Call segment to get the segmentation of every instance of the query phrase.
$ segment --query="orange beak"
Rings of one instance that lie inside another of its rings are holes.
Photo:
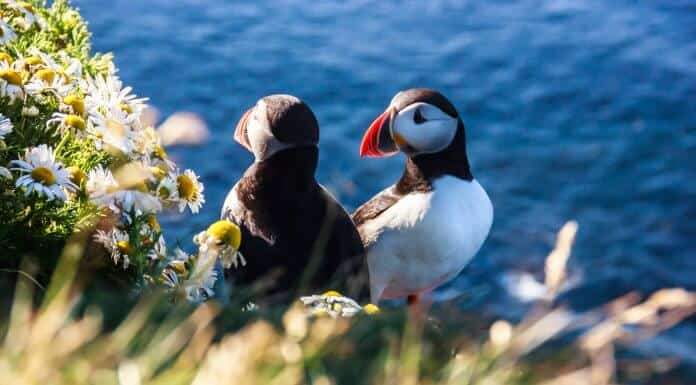
[[[391,135],[390,130],[391,123],[395,114],[394,108],[389,108],[374,120],[365,133],[360,146],[360,157],[383,157],[392,155],[399,151]]]
[[[250,151],[252,151],[251,147],[248,140],[247,131],[247,126],[249,117],[253,109],[253,108],[246,111],[241,118],[238,123],[235,129],[234,136],[234,140]]]

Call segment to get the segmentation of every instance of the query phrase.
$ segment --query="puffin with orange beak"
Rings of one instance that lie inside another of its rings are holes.
[[[392,100],[388,108],[370,126],[363,137],[359,154],[364,157],[386,157],[402,151],[407,157],[404,172],[400,179],[358,208],[352,216],[366,248],[372,302],[377,304],[380,299],[407,298],[410,308],[419,313],[419,299],[437,287],[456,277],[472,259],[487,238],[493,219],[493,206],[486,192],[472,174],[466,151],[466,141],[464,125],[452,103],[437,91],[419,88],[399,92]]]
[[[288,293],[300,288],[302,294],[311,294],[317,290],[340,289],[348,295],[356,295],[367,290],[366,274],[360,274],[364,261],[364,250],[358,233],[349,215],[330,193],[316,181],[315,176],[318,160],[319,127],[314,114],[304,101],[290,95],[270,95],[261,99],[251,108],[245,112],[237,125],[234,135],[235,140],[254,155],[254,161],[229,193],[224,203],[221,216],[240,226],[243,241],[239,250],[245,256],[246,266],[232,272],[235,282],[244,284],[261,283],[260,279],[267,278],[264,282],[270,287],[267,293]]]

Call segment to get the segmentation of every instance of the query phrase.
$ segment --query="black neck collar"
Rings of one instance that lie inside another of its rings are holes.
[[[247,169],[242,179],[246,180],[245,186],[248,191],[266,191],[275,194],[281,194],[305,191],[315,185],[315,174],[318,162],[318,148],[314,145],[307,145],[294,147],[282,150],[274,154],[269,158],[255,163]]]
[[[433,180],[441,176],[448,175],[469,181],[473,180],[473,176],[471,172],[466,150],[466,143],[463,124],[460,119],[458,125],[457,132],[451,144],[445,149],[437,153],[427,154],[423,154],[407,158],[406,166],[403,174],[396,186],[398,192],[404,194],[411,192],[418,191],[424,192],[432,190],[432,184]]]

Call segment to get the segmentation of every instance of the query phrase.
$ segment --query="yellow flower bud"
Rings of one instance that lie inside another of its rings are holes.
[[[175,272],[179,274],[183,274],[187,272],[187,269],[184,261],[176,260],[169,263],[169,265],[173,268]]]
[[[72,182],[79,186],[84,182],[86,178],[86,174],[78,167],[74,166],[70,166],[65,169],[71,174],[70,178]]]
[[[82,98],[76,95],[69,95],[63,99],[63,103],[72,107],[73,111],[78,114],[83,115],[85,114],[85,107],[84,102]]]
[[[56,72],[50,69],[45,68],[37,71],[33,76],[37,77],[47,83],[51,83],[55,80]]]
[[[380,312],[380,308],[378,306],[371,303],[369,303],[364,306],[363,307],[364,312],[371,315]]]
[[[163,168],[152,166],[148,168],[155,179],[160,180],[164,178],[167,174],[166,170],[161,169]]]
[[[8,64],[12,64],[13,62],[13,61],[12,57],[8,54],[4,52],[0,52],[0,61],[3,61],[7,63]]]
[[[65,124],[69,126],[74,128],[79,131],[84,131],[86,128],[86,124],[85,120],[81,117],[77,115],[69,114],[65,119]]]
[[[168,155],[167,154],[163,147],[161,145],[157,144],[154,148],[153,150],[153,154],[158,158],[162,159],[166,159]]]
[[[23,85],[22,84],[22,79],[21,75],[17,72],[11,69],[3,69],[5,70],[0,70],[0,78],[12,85],[19,86]]]
[[[116,246],[119,251],[120,252],[125,255],[132,256],[134,252],[133,248],[128,241],[124,240],[121,240],[116,243]]]
[[[231,222],[227,220],[221,220],[216,222],[209,226],[207,230],[207,234],[212,237],[213,237],[227,245],[231,246],[235,249],[238,250],[241,243],[241,232],[238,226]]]
[[[24,61],[27,64],[32,66],[40,64],[44,64],[43,63],[40,57],[36,56],[32,56],[25,58]]]
[[[343,295],[337,291],[333,290],[331,290],[324,293],[323,296],[332,297],[340,297]]]
[[[152,230],[156,232],[160,232],[161,231],[161,227],[157,219],[157,215],[152,214],[148,216],[147,221],[148,224]]]

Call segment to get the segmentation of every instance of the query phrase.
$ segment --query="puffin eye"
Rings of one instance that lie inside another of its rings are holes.
[[[425,122],[426,120],[423,116],[420,110],[421,109],[416,109],[413,118],[414,123],[419,124],[421,124]]]

